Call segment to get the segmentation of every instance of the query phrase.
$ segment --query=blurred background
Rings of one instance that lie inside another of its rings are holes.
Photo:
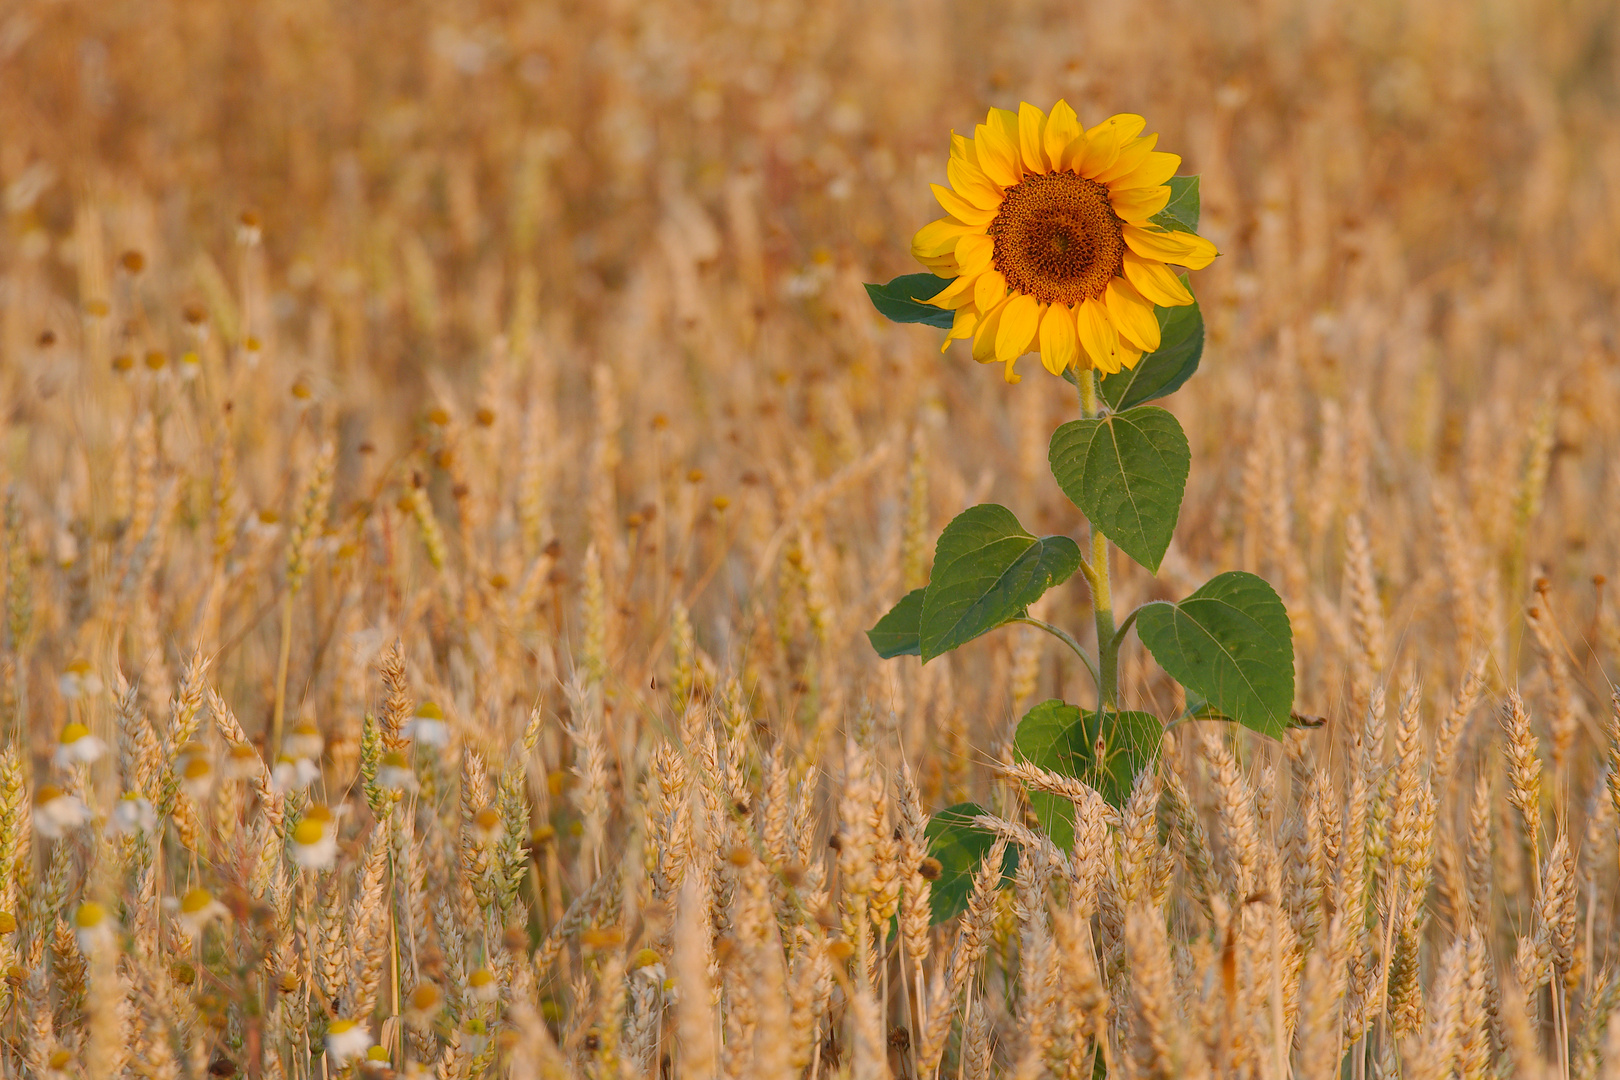
[[[1034,528],[1073,530],[1077,521],[1045,473],[1046,434],[1075,411],[1068,387],[1034,369],[1014,388],[926,329],[882,323],[860,285],[910,271],[909,236],[937,213],[926,185],[943,177],[949,133],[980,123],[987,107],[1069,100],[1087,123],[1136,111],[1203,181],[1204,229],[1224,255],[1194,279],[1210,328],[1201,374],[1173,400],[1195,450],[1177,543],[1158,581],[1126,567],[1122,603],[1182,594],[1219,569],[1250,568],[1274,581],[1295,615],[1302,711],[1338,715],[1358,647],[1341,583],[1347,521],[1365,528],[1388,632],[1374,668],[1419,664],[1445,683],[1482,647],[1512,672],[1538,584],[1579,677],[1599,694],[1617,626],[1594,576],[1614,572],[1620,536],[1620,392],[1614,309],[1620,266],[1620,20],[1601,0],[1137,2],[372,2],[21,2],[0,15],[0,384],[13,582],[31,589],[29,622],[12,617],[13,685],[34,665],[37,733],[61,713],[48,685],[73,655],[115,656],[161,702],[183,657],[202,642],[251,730],[270,715],[286,554],[278,546],[330,441],[330,511],[315,515],[317,585],[300,593],[291,663],[292,707],[359,701],[379,642],[413,634],[423,677],[475,719],[545,695],[593,648],[631,698],[655,696],[678,610],[691,612],[701,672],[747,671],[764,715],[834,725],[861,698],[898,705],[914,746],[929,723],[952,728],[960,765],[1035,693],[1089,694],[1080,675],[1011,633],[905,678],[872,658],[860,633],[920,575],[940,526],[971,501],[997,498]],[[1125,669],[1132,699],[1169,716],[1177,698],[1134,649]],[[1084,620],[1078,583],[1052,598],[1049,618]],[[597,636],[580,611],[600,580]]]

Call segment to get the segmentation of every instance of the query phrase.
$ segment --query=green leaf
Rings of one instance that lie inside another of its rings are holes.
[[[1023,529],[1012,512],[998,504],[983,504],[964,511],[947,526],[937,542],[932,577],[923,597],[920,624],[920,655],[924,663],[1020,616],[1031,603],[1052,587],[1065,581],[1080,566],[1080,548],[1065,535],[1037,538]]]
[[[871,644],[880,657],[885,659],[906,655],[916,655],[920,653],[919,628],[925,588],[917,588],[908,593],[866,633]]]
[[[1156,573],[1173,535],[1190,465],[1190,448],[1175,416],[1155,405],[1065,423],[1053,435],[1049,450],[1050,467],[1062,490],[1098,529],[1137,562]]]
[[[1166,181],[1171,189],[1171,197],[1164,210],[1151,217],[1150,221],[1169,230],[1177,230],[1197,233],[1200,214],[1200,193],[1199,176],[1175,176]]]
[[[953,325],[954,312],[919,302],[935,297],[950,283],[950,279],[941,278],[929,273],[921,273],[900,276],[883,285],[867,283],[865,287],[873,304],[881,314],[893,321],[903,323],[921,323],[947,329]]]
[[[1103,757],[1100,766],[1096,752],[1099,730],[1099,714],[1085,711],[1055,698],[1034,706],[1020,722],[1014,737],[1014,748],[1024,760],[1053,772],[1082,780],[1097,790],[1110,805],[1121,808],[1130,794],[1137,772],[1157,755],[1164,728],[1156,716],[1143,712],[1102,713]],[[1073,843],[1074,807],[1068,800],[1045,792],[1030,792],[1031,805],[1044,830],[1060,849],[1068,851]]]
[[[932,883],[930,891],[931,924],[938,924],[955,916],[966,908],[974,873],[994,844],[994,834],[971,824],[974,818],[987,812],[975,803],[960,803],[934,814],[925,828],[930,855],[941,863],[941,876]],[[1002,868],[1004,883],[1016,872],[1018,854],[1016,845],[1008,845],[1003,857]]]
[[[1141,358],[1135,367],[1102,378],[1099,385],[1102,397],[1116,411],[1125,409],[1167,396],[1181,387],[1199,367],[1204,344],[1204,324],[1200,308],[1196,303],[1188,306],[1155,308],[1161,332],[1161,345],[1156,351]]]
[[[1178,604],[1155,602],[1142,606],[1135,622],[1139,637],[1165,671],[1191,691],[1190,700],[1202,700],[1202,710],[1215,712],[1270,737],[1280,737],[1289,722],[1294,691],[1292,630],[1285,606],[1270,585],[1255,575],[1237,571],[1220,574]]]

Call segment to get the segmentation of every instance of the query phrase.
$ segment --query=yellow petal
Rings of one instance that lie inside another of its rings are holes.
[[[1152,152],[1158,138],[1157,134],[1133,139],[1123,144],[1116,160],[1112,166],[1095,177],[1100,183],[1111,184],[1118,178],[1129,174],[1141,165]]]
[[[1083,176],[1091,177],[1109,167],[1117,158],[1120,140],[1116,129],[1105,128],[1094,135],[1089,133],[1083,136],[1084,145],[1075,149],[1073,169]]]
[[[1057,165],[1057,171],[1078,171],[1089,146],[1089,139],[1082,133],[1075,138],[1061,151]]]
[[[1200,270],[1205,268],[1217,257],[1218,252],[1212,242],[1194,233],[1177,231],[1172,234],[1188,246],[1188,255],[1181,260],[1181,264],[1192,270]]]
[[[974,302],[980,310],[988,312],[1005,298],[1007,288],[1005,278],[999,271],[992,269],[980,275],[975,284]]]
[[[1043,131],[1047,121],[1046,115],[1034,105],[1025,102],[1020,105],[1018,116],[1018,125],[1020,156],[1025,170],[1033,174],[1043,174],[1049,171],[1043,144]]]
[[[1014,385],[1021,382],[1021,375],[1015,372],[1014,367],[1017,358],[1006,362],[1004,373],[1005,381],[1010,385]]]
[[[1054,106],[1048,118],[1043,135],[1044,150],[1052,170],[1064,169],[1064,150],[1082,134],[1076,114],[1066,101],[1060,100]]]
[[[951,147],[950,154],[951,158],[964,160],[977,165],[977,154],[973,141],[958,134],[953,131],[951,137]]]
[[[912,243],[912,255],[919,259],[935,259],[954,252],[960,239],[970,234],[981,233],[980,229],[947,219],[938,219],[926,225],[915,234]]]
[[[1120,344],[1119,361],[1123,369],[1133,369],[1140,361],[1144,353],[1138,350],[1122,339]]]
[[[1139,187],[1154,187],[1165,183],[1181,165],[1181,155],[1154,151],[1143,162],[1130,172],[1121,176],[1110,185],[1115,189],[1123,189]]]
[[[1067,305],[1054,303],[1049,305],[1041,321],[1039,332],[1040,358],[1046,369],[1055,375],[1060,375],[1070,367],[1076,364],[1078,357],[1078,345],[1073,312]]]
[[[931,187],[942,207],[951,217],[962,223],[981,227],[990,223],[996,215],[996,211],[978,208],[953,190],[933,183]]]
[[[1145,127],[1145,118],[1135,114],[1116,114],[1085,132],[1089,138],[1106,129],[1113,129],[1119,131],[1121,144],[1137,137]]]
[[[945,351],[953,340],[969,338],[972,334],[979,318],[977,309],[970,305],[956,309],[953,324],[948,333],[940,351]]]
[[[1169,307],[1191,305],[1194,301],[1193,296],[1176,274],[1161,262],[1142,258],[1128,250],[1124,255],[1123,264],[1126,277],[1144,298],[1157,305]]]
[[[1171,196],[1171,187],[1162,186],[1152,188],[1110,189],[1110,201],[1114,211],[1122,220],[1132,223],[1144,223],[1167,206]]]
[[[991,267],[994,251],[994,240],[981,232],[960,237],[955,247],[954,254],[965,276],[976,276]]]
[[[1094,367],[1106,374],[1111,374],[1120,371],[1119,338],[1102,301],[1095,298],[1088,298],[1079,305],[1076,312],[1077,332],[1080,345]]]
[[[953,156],[947,164],[947,176],[952,188],[977,209],[995,211],[1004,199],[1000,188],[996,187],[976,164]]]
[[[1022,174],[1020,155],[1015,142],[999,129],[986,124],[975,128],[975,142],[980,168],[991,181],[1003,188],[1011,187],[1018,182]]]
[[[1123,228],[1124,238],[1129,248],[1144,258],[1186,266],[1190,269],[1202,269],[1212,261],[1217,253],[1212,243],[1194,234],[1180,231],[1158,231],[1127,223]]]
[[[1027,294],[1019,293],[1013,295],[1006,305],[996,335],[995,357],[1000,362],[1015,360],[1029,350],[1038,330],[1040,319],[1040,303]]]
[[[1118,114],[1085,132],[1087,147],[1077,163],[1078,170],[1083,177],[1094,178],[1110,169],[1117,162],[1122,147],[1137,136],[1145,125],[1144,118],[1130,114]]]
[[[958,309],[973,302],[977,275],[961,274],[940,292],[926,302],[934,306],[947,310]]]
[[[981,364],[995,361],[995,345],[1000,321],[1007,304],[1005,299],[995,307],[989,310],[975,326],[972,347],[972,357]]]
[[[935,258],[919,258],[918,261],[932,273],[936,276],[946,278],[955,278],[959,276],[960,269],[953,253]]]
[[[1135,346],[1143,352],[1153,352],[1160,346],[1160,328],[1151,302],[1147,300],[1123,278],[1116,277],[1110,281],[1105,294],[1105,302],[1110,318],[1127,346]]]

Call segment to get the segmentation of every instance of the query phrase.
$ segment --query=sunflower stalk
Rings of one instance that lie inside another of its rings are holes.
[[[1120,642],[1115,629],[1109,571],[1109,543],[1102,531],[1091,524],[1092,554],[1089,563],[1082,562],[1083,572],[1091,588],[1098,649],[1097,670],[1099,709],[1118,709],[1118,658]],[[1088,370],[1084,375],[1076,378],[1083,418],[1092,419],[1100,414],[1095,374]]]

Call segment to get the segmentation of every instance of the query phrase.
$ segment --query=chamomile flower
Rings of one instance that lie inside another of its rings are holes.
[[[263,762],[255,748],[245,743],[231,745],[227,753],[222,772],[226,779],[231,781],[250,780],[259,774]]]
[[[318,727],[312,721],[307,720],[299,722],[286,737],[283,743],[283,752],[296,759],[306,759],[315,760],[319,758],[324,748],[324,739]]]
[[[449,742],[449,729],[442,711],[437,705],[429,701],[418,706],[413,717],[406,725],[406,735],[419,744],[435,747],[444,747]]]
[[[474,998],[481,1002],[492,1002],[498,1000],[499,994],[499,985],[493,972],[488,967],[480,967],[471,973],[468,980],[468,985]]]
[[[199,936],[210,922],[228,917],[228,911],[224,905],[205,889],[197,888],[189,891],[177,902],[177,916],[193,937]]]
[[[408,996],[406,1004],[405,1014],[407,1021],[419,1030],[428,1030],[442,1011],[445,1003],[444,995],[434,983],[424,982],[417,985]]]
[[[201,743],[191,743],[182,752],[177,760],[177,773],[182,788],[192,799],[201,802],[207,798],[215,779],[215,772],[210,756]]]
[[[137,792],[127,792],[122,795],[113,808],[110,823],[112,829],[122,835],[156,832],[157,816],[152,803]]]
[[[350,1018],[336,1019],[328,1026],[326,1041],[327,1050],[334,1063],[340,1066],[364,1057],[373,1043],[368,1029]]]
[[[401,791],[415,791],[418,786],[418,779],[406,756],[401,751],[388,751],[381,756],[376,775],[376,783],[383,788]]]
[[[504,831],[504,824],[498,811],[490,807],[485,807],[474,814],[471,822],[473,837],[482,845],[492,844],[499,840]]]
[[[116,944],[117,928],[115,920],[104,906],[94,901],[86,901],[79,906],[74,915],[74,929],[81,951],[91,954]]]
[[[319,776],[319,770],[313,761],[305,758],[294,758],[283,753],[277,757],[272,773],[272,786],[276,791],[284,794],[305,789]]]
[[[51,785],[44,785],[37,789],[33,806],[32,820],[34,829],[48,839],[59,839],[66,831],[83,826],[89,819],[89,809],[82,800]]]
[[[86,724],[72,722],[63,726],[54,757],[55,764],[61,768],[69,768],[77,764],[91,764],[106,752],[106,742],[91,734]]]
[[[78,658],[68,664],[59,679],[59,688],[64,698],[71,699],[93,696],[101,690],[102,684],[88,660],[82,658]]]
[[[292,831],[291,854],[296,863],[306,869],[318,870],[329,869],[334,865],[336,856],[336,822],[330,810],[322,804],[314,804],[308,808],[304,817]]]

